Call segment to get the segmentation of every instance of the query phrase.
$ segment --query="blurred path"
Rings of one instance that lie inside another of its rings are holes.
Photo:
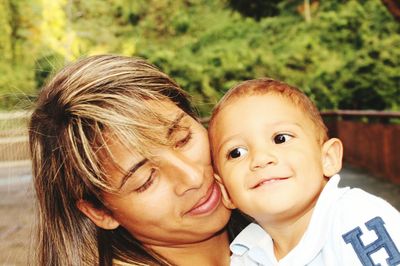
[[[33,192],[31,178],[30,161],[23,161],[5,165],[0,162],[0,266],[23,266],[28,265],[28,259],[31,239],[30,237],[33,224],[34,224],[33,203]],[[29,259],[30,263],[33,259]]]
[[[20,266],[27,265],[31,240],[31,231],[34,223],[33,200],[33,194],[30,173],[30,168],[29,163],[19,163],[12,166],[5,166],[0,164],[0,265],[5,266]],[[342,179],[340,183],[341,186],[359,187],[388,201],[400,211],[400,186],[389,183],[376,178],[360,170],[355,169],[349,166],[346,166],[341,172]],[[10,173],[14,175],[11,178]]]
[[[344,186],[357,187],[362,189],[370,193],[380,197],[386,200],[394,206],[398,210],[400,210],[400,186],[372,176],[365,172],[359,169],[354,168],[350,166],[346,165],[341,172],[341,180],[339,185],[343,187]]]

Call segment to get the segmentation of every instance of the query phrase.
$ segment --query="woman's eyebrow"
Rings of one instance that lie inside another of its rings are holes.
[[[177,115],[177,116],[171,124],[171,125],[168,129],[167,136],[167,140],[171,135],[176,129],[178,125],[182,119],[182,118],[187,114],[183,112]]]
[[[121,189],[127,181],[134,173],[138,169],[148,161],[148,159],[146,158],[133,165],[123,177],[121,183],[119,187],[119,189]]]

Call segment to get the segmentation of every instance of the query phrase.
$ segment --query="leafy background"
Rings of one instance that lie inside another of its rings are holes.
[[[400,110],[400,25],[380,0],[301,1],[297,0],[272,1],[216,0],[103,0],[0,0],[0,109],[12,110],[29,108],[39,89],[51,72],[80,57],[103,53],[112,53],[144,57],[172,76],[186,90],[191,94],[202,115],[206,116],[211,108],[228,88],[240,81],[265,76],[283,80],[304,90],[317,104],[320,109],[353,109]],[[307,3],[311,9],[308,17]]]

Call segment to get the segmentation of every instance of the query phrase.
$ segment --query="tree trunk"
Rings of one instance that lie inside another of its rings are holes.
[[[386,7],[388,10],[396,20],[400,22],[400,2],[397,0],[382,0],[382,2]]]
[[[305,11],[304,13],[306,22],[309,22],[307,23],[311,22],[311,17],[310,4],[310,0],[304,0],[304,11]]]

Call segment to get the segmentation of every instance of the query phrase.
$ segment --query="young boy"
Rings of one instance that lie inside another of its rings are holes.
[[[209,132],[213,159],[218,181],[221,185],[225,205],[229,208],[237,208],[255,219],[256,223],[252,223],[241,232],[231,244],[231,265],[400,265],[400,213],[385,201],[359,189],[338,188],[339,177],[338,173],[342,166],[342,142],[335,138],[328,139],[327,130],[317,109],[308,97],[297,89],[281,82],[269,79],[257,79],[243,82],[229,91],[214,109],[209,126]]]

